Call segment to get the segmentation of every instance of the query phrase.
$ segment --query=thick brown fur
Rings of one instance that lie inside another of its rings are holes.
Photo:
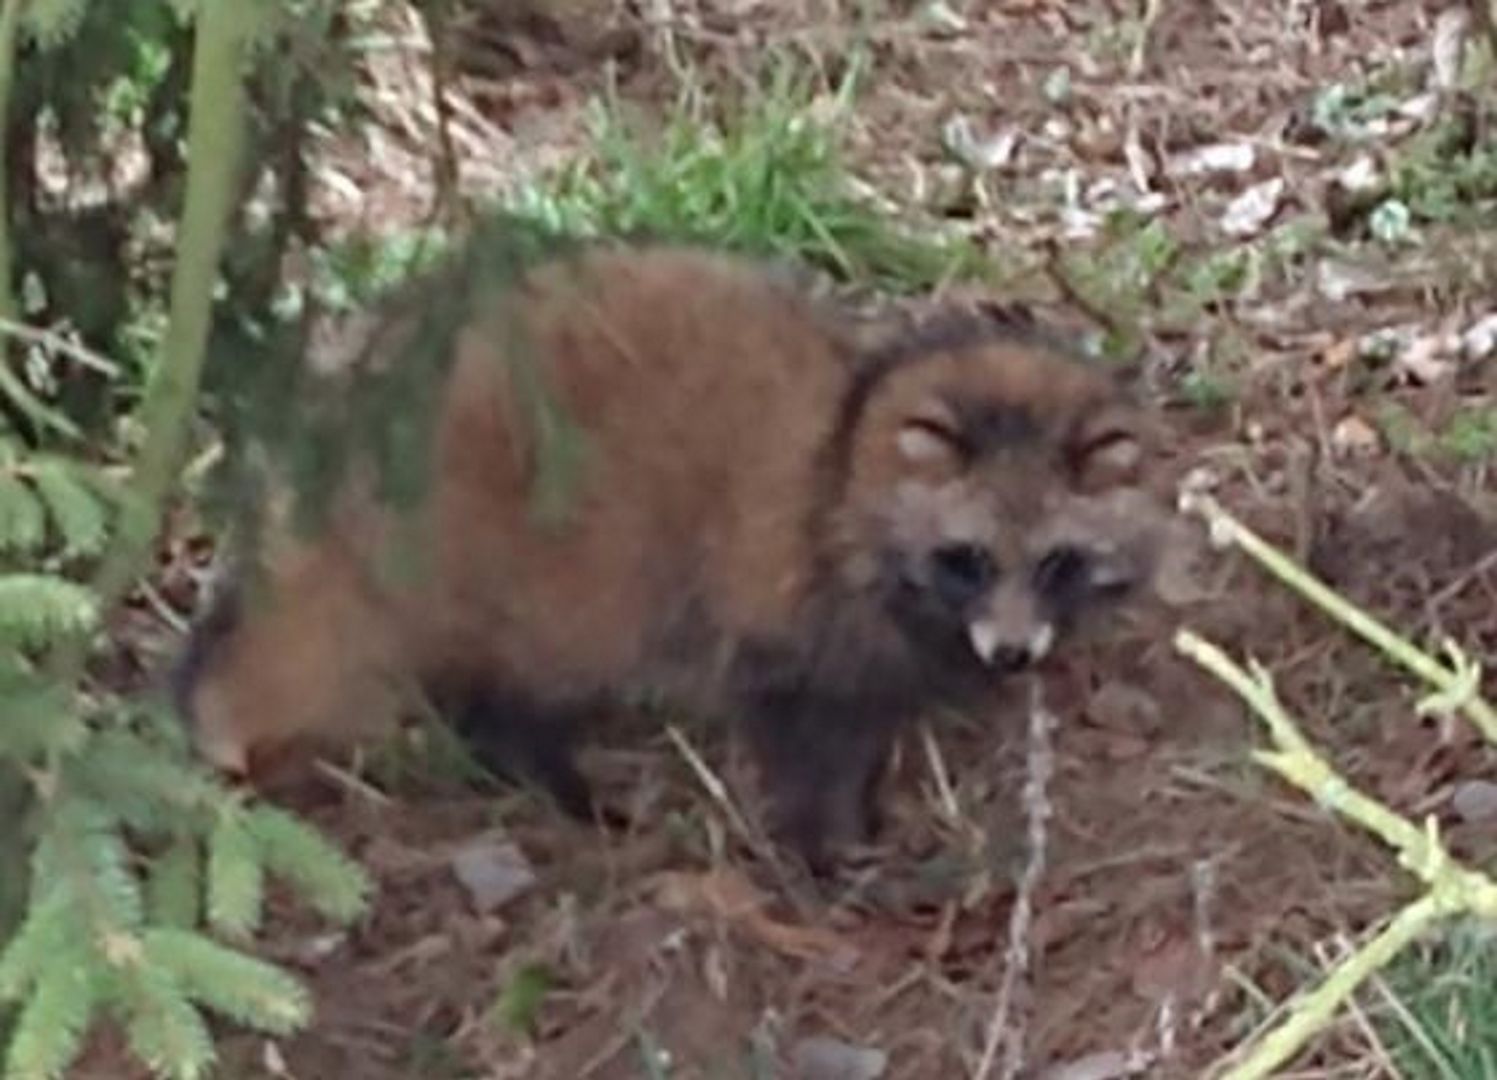
[[[491,763],[540,777],[573,813],[591,812],[591,795],[572,762],[570,732],[600,705],[635,688],[663,691],[687,708],[742,718],[786,837],[814,864],[873,829],[876,784],[894,735],[929,703],[987,686],[996,670],[1023,665],[1100,595],[1124,592],[1148,578],[1157,519],[1135,485],[1145,447],[1139,421],[1104,373],[1068,357],[1033,331],[978,314],[948,319],[871,349],[773,275],[742,261],[694,250],[597,248],[541,267],[479,309],[460,334],[436,433],[430,496],[406,523],[351,494],[326,532],[267,552],[264,588],[200,630],[183,670],[182,701],[204,754],[237,769],[259,748],[297,738],[355,735],[399,714],[414,688],[426,688]],[[533,498],[542,447],[522,370],[537,376],[581,441],[581,469],[559,520],[537,518]],[[401,528],[419,559],[414,571],[387,573],[382,548]]]

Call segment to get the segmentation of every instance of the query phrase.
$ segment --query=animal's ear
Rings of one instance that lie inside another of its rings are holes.
[[[1079,416],[1070,430],[1065,447],[1066,462],[1074,487],[1083,492],[1099,492],[1136,483],[1140,478],[1146,452],[1146,432],[1143,417],[1134,407],[1120,403],[1110,403],[1091,408]]]
[[[945,402],[933,398],[922,405],[904,419],[897,432],[896,443],[901,458],[911,465],[924,466],[956,466],[965,456],[965,445],[956,415]]]

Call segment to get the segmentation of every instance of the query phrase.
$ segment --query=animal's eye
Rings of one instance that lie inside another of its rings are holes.
[[[1070,545],[1063,545],[1052,549],[1042,556],[1035,568],[1034,575],[1035,588],[1040,594],[1051,595],[1075,592],[1089,585],[1091,576],[1091,559],[1085,551]]]
[[[960,602],[973,598],[989,587],[998,575],[998,568],[990,553],[977,545],[961,543],[946,545],[936,549],[931,555],[933,584],[937,591],[951,600]]]

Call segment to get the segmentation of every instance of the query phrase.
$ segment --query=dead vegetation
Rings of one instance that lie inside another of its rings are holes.
[[[530,799],[479,797],[442,775],[390,785],[333,772],[295,799],[375,872],[382,889],[374,916],[348,938],[321,938],[286,916],[271,947],[310,979],[320,1008],[314,1030],[282,1046],[230,1040],[239,1075],[314,1077],[953,1076],[1196,1076],[1265,1021],[1284,998],[1392,911],[1406,887],[1380,851],[1254,768],[1245,753],[1255,734],[1238,705],[1170,651],[1178,620],[1273,669],[1282,694],[1352,778],[1403,812],[1438,814],[1454,850],[1479,865],[1491,858],[1491,753],[1465,728],[1416,719],[1407,692],[1375,659],[1235,561],[1204,561],[1182,610],[1146,612],[1108,641],[1073,650],[1044,675],[1044,725],[1021,687],[988,716],[957,718],[903,748],[888,850],[827,907],[780,895],[736,830],[736,769],[709,732],[600,751],[600,773],[657,827],[617,843],[585,835]],[[907,221],[958,229],[999,269],[998,296],[1024,298],[1144,373],[1175,425],[1170,480],[1189,475],[1360,603],[1419,637],[1451,634],[1483,662],[1497,649],[1497,535],[1489,474],[1497,449],[1496,358],[1497,65],[1468,9],[1397,0],[922,3],[577,0],[450,26],[439,107],[419,20],[391,4],[389,45],[369,60],[370,92],[386,121],[363,145],[326,147],[319,209],[354,230],[420,224],[443,207],[443,184],[473,196],[519,192],[589,147],[588,104],[614,76],[619,101],[646,118],[671,109],[683,73],[728,93],[754,80],[764,51],[783,48],[834,82],[859,46],[869,60],[846,135],[857,174]],[[1385,984],[1299,1064],[1304,1076],[1490,1075],[1422,1070],[1382,1020],[1396,994]]]

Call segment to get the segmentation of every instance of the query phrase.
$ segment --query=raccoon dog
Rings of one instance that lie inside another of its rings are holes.
[[[945,318],[870,346],[781,276],[736,259],[692,249],[596,247],[542,264],[473,307],[456,338],[434,429],[428,497],[402,520],[425,569],[411,575],[382,574],[379,549],[396,527],[391,513],[354,492],[341,499],[330,527],[307,540],[286,536],[262,555],[261,589],[234,591],[199,627],[180,670],[179,699],[201,753],[224,769],[246,769],[253,753],[286,740],[350,733],[398,712],[411,686],[428,692],[489,765],[540,780],[573,815],[593,814],[593,798],[572,757],[578,725],[627,693],[648,690],[689,709],[736,717],[753,749],[780,836],[816,868],[875,829],[878,781],[896,733],[930,704],[962,698],[1043,657],[1085,610],[1133,591],[1152,574],[1155,518],[1139,483],[1146,456],[1143,422],[1107,375],[1067,356],[1032,331],[979,315]],[[527,401],[530,369],[579,435],[580,466],[561,517],[538,519],[532,498],[545,432]]]

